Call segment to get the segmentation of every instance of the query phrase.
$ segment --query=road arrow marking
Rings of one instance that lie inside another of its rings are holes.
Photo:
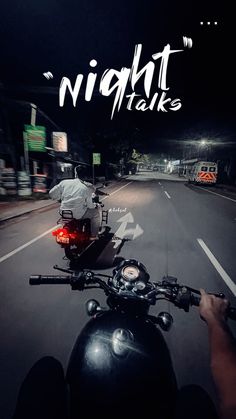
[[[128,213],[123,216],[118,220],[116,221],[118,222],[125,223],[127,226],[127,223],[133,223],[134,221],[134,220],[133,216],[131,212]]]
[[[133,240],[137,238],[138,237],[143,234],[143,230],[138,223],[135,228],[136,229],[129,228],[131,229],[127,229],[125,230],[125,234],[126,236],[130,235],[133,235]]]
[[[120,227],[118,229],[114,235],[117,239],[112,240],[114,243],[114,248],[117,248],[120,244],[122,240],[123,239],[129,235],[133,236],[132,239],[133,240],[142,235],[144,231],[138,223],[135,228],[126,228],[128,223],[134,223],[134,219],[132,213],[130,212],[121,217],[119,220],[116,221],[121,223]]]

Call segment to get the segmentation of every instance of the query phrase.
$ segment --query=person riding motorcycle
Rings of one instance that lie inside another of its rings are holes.
[[[92,184],[81,179],[85,173],[84,167],[78,166],[75,169],[75,178],[62,180],[59,184],[55,186],[49,191],[49,195],[53,200],[57,200],[61,203],[60,208],[60,212],[66,210],[70,210],[73,214],[73,218],[77,220],[82,219],[90,219],[91,226],[91,240],[96,240],[99,231],[100,223],[100,214],[99,210],[96,205],[95,191],[96,191],[95,187]]]

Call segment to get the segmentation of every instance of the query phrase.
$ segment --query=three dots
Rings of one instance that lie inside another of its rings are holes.
[[[204,24],[208,26],[212,25],[217,26],[218,24],[218,22],[217,21],[211,22],[209,21],[205,22],[201,21],[200,24],[201,25],[203,26]]]

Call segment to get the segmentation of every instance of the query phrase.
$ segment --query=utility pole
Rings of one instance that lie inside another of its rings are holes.
[[[34,126],[35,126],[36,122],[36,116],[37,106],[35,104],[31,103],[30,106],[31,104],[31,125]]]
[[[23,136],[24,152],[25,168],[25,170],[28,175],[30,174],[29,166],[29,162],[28,145],[28,140],[27,133],[25,132],[23,132]]]
[[[27,133],[23,132],[23,137],[24,151],[25,165],[25,169],[28,175],[30,174],[29,161],[28,141]],[[31,110],[31,125],[34,126],[35,126],[36,122],[36,115],[37,107],[35,104],[31,103],[30,102]]]

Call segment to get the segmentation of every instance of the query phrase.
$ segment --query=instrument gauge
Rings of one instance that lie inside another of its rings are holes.
[[[126,266],[122,269],[121,274],[124,279],[128,281],[133,281],[139,278],[140,272],[137,266],[132,265],[128,266],[130,265]]]

